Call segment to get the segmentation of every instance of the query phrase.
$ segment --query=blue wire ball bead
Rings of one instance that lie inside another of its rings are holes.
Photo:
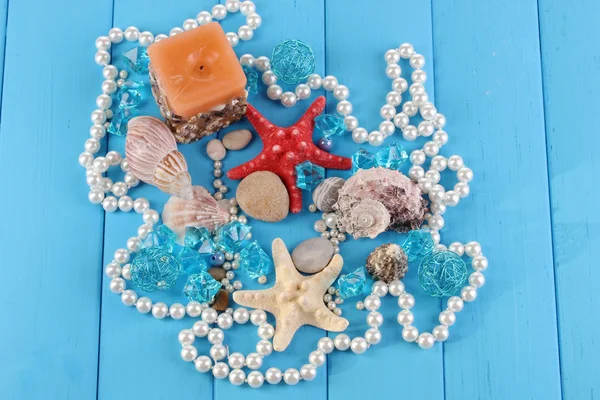
[[[331,139],[324,137],[318,141],[317,146],[321,149],[328,152],[330,151],[333,145],[333,141]]]
[[[296,40],[286,40],[275,47],[272,54],[271,61],[271,69],[276,76],[285,83],[292,84],[296,84],[313,73],[315,68],[315,57],[309,45],[303,42]]]
[[[418,271],[418,276],[421,287],[430,295],[434,297],[445,297],[455,295],[461,290],[467,279],[467,268],[465,262],[456,253],[448,251],[441,251],[429,254],[421,260]]]
[[[225,261],[225,255],[221,252],[217,252],[212,255],[210,260],[211,262],[211,266],[219,267],[223,265]]]

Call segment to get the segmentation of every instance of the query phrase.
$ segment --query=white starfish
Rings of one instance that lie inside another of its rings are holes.
[[[264,310],[274,314],[276,321],[276,328],[273,340],[273,348],[277,351],[285,350],[291,341],[296,331],[303,325],[311,325],[329,331],[339,332],[345,330],[349,323],[346,319],[338,316],[328,309],[323,300],[323,296],[339,274],[343,265],[343,260],[339,253],[335,255],[325,269],[316,274],[308,276],[301,275],[296,269],[284,242],[278,238],[272,242],[272,252],[276,275],[276,282],[273,287],[263,290],[248,290],[233,292],[233,300],[240,305]]]

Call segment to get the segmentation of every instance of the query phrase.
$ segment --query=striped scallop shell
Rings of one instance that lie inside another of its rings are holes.
[[[156,186],[163,191],[177,196],[184,187],[192,185],[185,158],[177,149],[177,144],[170,130],[165,123],[154,117],[143,116],[134,118],[128,123],[128,133],[126,141],[126,156],[132,173],[139,179],[145,182]]]
[[[163,223],[180,236],[185,235],[185,227],[205,227],[211,231],[223,225],[229,221],[229,214],[227,210],[221,207],[205,188],[198,186],[194,186],[191,191],[187,189],[182,192],[185,198],[173,196],[168,200],[163,209],[162,218]]]

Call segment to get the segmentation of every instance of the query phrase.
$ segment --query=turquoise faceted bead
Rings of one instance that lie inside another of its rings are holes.
[[[127,125],[130,119],[138,115],[139,113],[137,108],[120,108],[115,111],[112,118],[110,122],[109,128],[106,130],[110,133],[119,136],[125,136],[127,133]]]
[[[184,245],[191,248],[195,250],[199,253],[205,255],[212,255],[216,250],[216,246],[212,240],[212,236],[210,232],[207,228],[203,227],[188,227],[185,232]]]
[[[348,274],[343,275],[339,278],[337,283],[337,287],[341,298],[345,299],[351,297],[356,296],[361,294],[367,281],[364,267],[361,267]]]
[[[398,170],[402,167],[409,157],[407,153],[401,144],[395,143],[396,144],[386,146],[380,150],[375,154],[375,159],[377,166],[389,169]]]
[[[255,240],[240,252],[240,265],[241,267],[251,279],[256,279],[261,276],[269,274],[273,268],[273,264],[270,258],[258,244]]]
[[[402,247],[407,256],[409,261],[414,261],[422,258],[432,252],[435,246],[429,230],[427,229],[416,230],[410,231],[407,237],[401,247]]]
[[[297,175],[297,179],[296,186],[304,190],[312,191],[318,184],[322,182],[325,176],[325,172],[324,168],[314,164],[309,161],[305,161],[295,166],[295,170]]]
[[[159,247],[142,248],[136,255],[131,264],[130,272],[133,284],[142,290],[148,292],[162,291],[170,289],[176,282],[180,274],[182,269],[181,265],[175,257],[163,246],[157,246]]]
[[[216,237],[217,245],[218,247],[226,252],[236,253],[240,250],[244,241],[250,233],[251,227],[241,223],[238,221],[232,221],[218,228]]]
[[[137,108],[140,104],[143,98],[143,94],[144,86],[143,82],[128,80],[123,85],[117,92],[117,97],[118,105],[119,109],[130,108]]]
[[[251,94],[256,94],[258,90],[257,91],[258,74],[253,68],[243,64],[242,68],[246,76],[247,81],[246,90]]]
[[[148,72],[148,68],[150,61],[150,59],[147,53],[146,47],[138,46],[123,53],[122,54],[123,59],[129,67],[132,70],[137,73],[144,73]]]
[[[197,273],[201,271],[207,271],[208,267],[206,261],[202,259],[201,254],[197,251],[189,247],[182,247],[177,256],[177,258],[182,267],[182,270],[185,275],[189,275]]]
[[[212,300],[222,286],[222,284],[214,279],[207,271],[201,271],[197,273],[189,276],[185,284],[183,291],[187,298],[191,301],[196,301],[202,303],[208,302]]]
[[[173,250],[177,237],[175,233],[171,229],[165,225],[157,225],[154,229],[147,237],[142,243],[143,248],[148,248],[160,246],[166,248],[169,252]]]
[[[375,156],[371,153],[363,149],[358,149],[360,150],[352,155],[352,172],[353,174],[360,169],[369,169],[374,167],[376,162],[375,160]]]
[[[336,115],[330,114],[323,114],[315,118],[315,127],[317,131],[326,137],[334,136],[341,136],[345,132],[346,126],[345,127],[344,119]]]

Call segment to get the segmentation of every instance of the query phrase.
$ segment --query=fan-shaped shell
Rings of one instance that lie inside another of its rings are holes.
[[[188,189],[183,190],[181,194],[187,198],[173,196],[168,200],[163,209],[162,218],[163,223],[180,236],[185,234],[185,227],[205,227],[211,231],[223,225],[229,221],[229,214],[226,210],[219,206],[217,202],[206,189],[200,186],[194,186],[191,191]]]
[[[183,188],[192,184],[185,158],[177,149],[177,144],[170,130],[166,124],[157,118],[146,116],[133,118],[128,125],[128,133],[126,143],[126,156],[132,173],[139,179],[145,182],[156,186],[163,191],[178,196]]]

